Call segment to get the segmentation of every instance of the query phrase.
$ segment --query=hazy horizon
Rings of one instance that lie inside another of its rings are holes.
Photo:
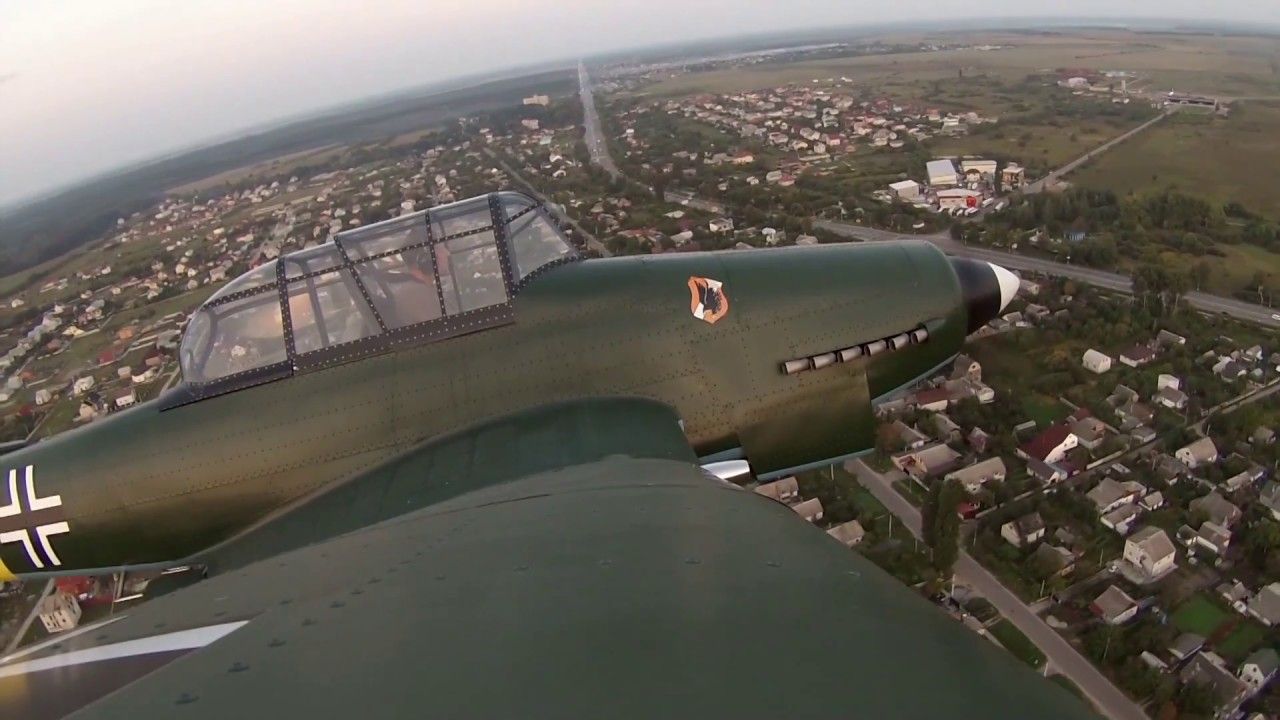
[[[867,26],[919,20],[906,9],[864,1],[794,0],[784,6],[712,0],[696,4],[677,4],[671,0],[625,1],[605,7],[583,0],[546,4],[498,0],[483,5],[445,0],[428,9],[407,0],[383,2],[375,14],[353,12],[333,0],[284,0],[266,5],[234,0],[205,5],[170,5],[159,0],[126,0],[109,9],[88,0],[56,0],[35,4],[0,0],[0,137],[0,207],[13,207],[102,174],[249,131],[393,94],[466,77],[608,53],[698,40]],[[1074,3],[1070,17],[1014,0],[980,0],[976,3],[941,2],[932,9],[966,8],[966,16],[984,15],[994,24],[1070,21],[1074,19],[1159,22],[1280,23],[1280,4],[1227,0],[1210,7],[1184,0],[1140,0],[1116,15],[1112,3],[1090,0]]]

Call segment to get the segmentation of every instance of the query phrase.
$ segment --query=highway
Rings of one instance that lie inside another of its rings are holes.
[[[962,244],[952,239],[949,234],[915,235],[892,232],[829,220],[815,220],[814,226],[841,236],[867,241],[924,240],[931,242],[950,255],[985,260],[1013,270],[1027,271],[1078,280],[1095,286],[1126,293],[1132,292],[1132,282],[1129,277],[1116,273],[1025,255]],[[1193,307],[1206,312],[1221,313],[1241,320],[1280,329],[1280,308],[1270,308],[1229,298],[1194,291],[1186,294],[1184,300]]]
[[[611,156],[602,132],[599,118],[590,83],[590,79],[584,63],[580,62],[578,67],[580,96],[584,114],[585,141],[593,162],[599,165],[615,179],[622,176]]]
[[[566,213],[560,212],[556,205],[552,202],[513,168],[489,148],[484,148],[485,153],[524,188],[531,195],[545,206],[547,210],[562,223],[569,226],[581,235],[586,246],[590,249],[594,250],[603,257],[610,257],[612,253],[607,248],[596,236],[588,231]]]
[[[995,577],[962,550],[955,565],[955,574],[990,602],[1005,618],[1026,635],[1045,655],[1049,664],[1058,672],[1073,681],[1102,713],[1112,720],[1147,720],[1147,716],[1141,708],[1114,685],[1083,656]],[[859,459],[846,463],[846,468],[857,476],[861,484],[865,487],[916,536],[920,537],[921,520],[919,511],[893,489],[888,479],[876,472]]]

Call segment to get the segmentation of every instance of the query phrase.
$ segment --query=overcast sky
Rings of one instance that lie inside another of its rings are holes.
[[[358,99],[474,73],[655,43],[791,29],[919,19],[923,7],[932,19],[988,17],[1029,18],[1070,12],[1073,17],[1123,15],[1169,18],[1280,22],[1278,0],[1131,0],[1076,0],[1069,4],[1032,0],[936,0],[923,4],[860,0],[453,0],[387,0],[365,3],[319,0],[0,0],[0,206],[98,173],[250,127]]]

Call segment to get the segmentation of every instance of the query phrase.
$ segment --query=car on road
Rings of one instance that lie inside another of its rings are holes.
[[[1280,314],[1275,314],[1274,312],[1271,316],[1272,321],[1273,320],[1280,321]]]

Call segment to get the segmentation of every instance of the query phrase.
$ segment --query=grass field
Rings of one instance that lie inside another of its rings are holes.
[[[1000,642],[1000,644],[1021,660],[1034,668],[1041,668],[1045,661],[1045,656],[1027,637],[1007,620],[1002,620],[988,628],[988,632]]]
[[[980,74],[1017,80],[1032,72],[1062,67],[1131,70],[1139,74],[1140,84],[1165,91],[1174,86],[1181,90],[1241,96],[1280,96],[1280,74],[1275,66],[1274,41],[1259,37],[1217,37],[1205,35],[1138,33],[1096,30],[1035,35],[1009,32],[950,33],[940,36],[912,34],[886,38],[887,42],[985,43],[1013,46],[991,51],[973,49],[902,53],[826,59],[789,63],[767,63],[678,76],[654,85],[648,92],[665,95],[705,92],[723,93],[770,87],[791,83],[836,80],[844,76],[860,83],[955,79],[963,69],[965,76]]]
[[[1209,638],[1221,624],[1229,619],[1228,612],[1215,604],[1202,594],[1197,594],[1186,601],[1175,610],[1172,617],[1175,626],[1181,631],[1195,633]]]
[[[1267,630],[1257,622],[1241,620],[1236,626],[1231,633],[1215,644],[1215,649],[1225,658],[1231,661],[1236,662],[1243,660],[1251,651],[1263,642],[1266,637]]]
[[[1037,394],[1027,394],[1021,398],[1020,403],[1023,410],[1029,418],[1036,421],[1038,427],[1042,429],[1051,425],[1066,415],[1066,408],[1055,399]]]
[[[1049,125],[1022,125],[1000,128],[1001,135],[976,135],[932,140],[928,145],[935,155],[971,155],[1015,159],[1038,175],[1047,170],[1061,166],[1125,131],[1127,127],[1116,127],[1100,122],[1089,121],[1070,123],[1060,127]]]
[[[1078,185],[1111,189],[1122,194],[1174,189],[1221,202],[1236,201],[1255,212],[1280,220],[1280,196],[1274,189],[1277,168],[1280,164],[1280,102],[1245,102],[1235,106],[1230,117],[1218,118],[1201,115],[1180,115],[1156,126],[1103,155],[1067,178]]]

